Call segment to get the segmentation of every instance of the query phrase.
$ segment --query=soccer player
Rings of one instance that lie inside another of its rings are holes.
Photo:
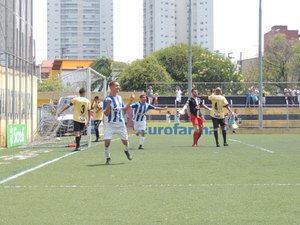
[[[146,120],[146,113],[150,110],[154,110],[152,109],[159,110],[163,110],[167,108],[168,107],[163,108],[159,107],[156,107],[152,105],[147,103],[146,100],[147,99],[145,94],[141,94],[143,95],[140,95],[140,101],[132,104],[131,107],[133,110],[133,118],[132,118],[134,125],[134,129],[136,133],[137,136],[141,135],[140,140],[140,141],[138,149],[144,149],[143,146],[145,140]]]
[[[70,104],[65,106],[58,115],[58,117],[66,110],[72,106],[73,104],[74,108],[73,118],[74,124],[74,132],[76,143],[76,148],[72,151],[81,151],[80,147],[81,133],[84,130],[86,122],[88,127],[89,126],[90,120],[90,111],[91,107],[90,105],[90,101],[85,97],[86,91],[83,87],[79,91],[79,97],[76,97],[71,100]]]
[[[98,96],[97,95],[94,99],[92,106],[93,112],[94,126],[96,137],[96,138],[94,142],[99,142],[100,135],[99,134],[99,126],[101,123],[103,119],[103,102],[100,101]]]
[[[113,81],[109,83],[110,91],[110,95],[104,99],[104,112],[105,117],[104,142],[106,158],[106,164],[109,165],[111,164],[110,145],[113,134],[118,134],[124,146],[124,151],[129,161],[133,159],[129,151],[129,146],[128,135],[123,114],[123,112],[126,112],[129,108],[134,98],[134,95],[131,95],[130,100],[125,107],[121,96],[118,95],[120,88],[118,81]]]
[[[218,130],[219,126],[221,127],[222,131],[223,140],[223,144],[224,146],[228,146],[228,144],[226,140],[226,132],[224,118],[224,108],[226,108],[232,115],[233,113],[228,102],[224,96],[222,94],[222,89],[219,87],[215,89],[215,93],[212,95],[208,96],[208,98],[212,103],[212,108],[210,114],[210,115],[212,119],[214,130],[214,135],[216,143],[216,147],[220,147],[218,137]]]
[[[192,147],[198,147],[198,141],[200,138],[202,134],[203,128],[203,117],[201,112],[200,109],[202,107],[210,111],[211,109],[204,104],[202,99],[198,97],[198,90],[196,89],[192,89],[191,91],[192,95],[183,108],[180,112],[182,114],[184,113],[185,109],[188,109],[190,116],[190,118],[194,128],[193,139],[193,143]]]

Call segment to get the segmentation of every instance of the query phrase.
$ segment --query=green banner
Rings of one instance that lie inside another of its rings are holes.
[[[27,144],[27,126],[24,124],[9,124],[7,128],[7,147],[10,147],[23,145]]]

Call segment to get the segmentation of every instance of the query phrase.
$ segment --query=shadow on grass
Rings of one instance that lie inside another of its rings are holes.
[[[125,165],[125,163],[112,163],[111,165],[107,165],[104,163],[99,164],[101,163],[97,164],[87,165],[88,167],[92,167],[105,166],[109,167],[110,166],[116,166]]]

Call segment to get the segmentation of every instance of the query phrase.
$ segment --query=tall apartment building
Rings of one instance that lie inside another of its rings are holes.
[[[103,57],[113,58],[113,0],[48,0],[48,59],[94,59]]]
[[[176,44],[188,42],[189,26],[189,0],[144,0],[144,56],[163,48]],[[192,42],[205,48],[213,52],[213,0],[192,0]]]

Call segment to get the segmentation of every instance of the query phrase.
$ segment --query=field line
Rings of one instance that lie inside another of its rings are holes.
[[[272,153],[273,155],[274,151],[270,150],[267,149],[262,147],[251,144],[249,144],[245,142],[233,139],[229,139],[230,141],[237,142],[244,145],[257,149],[265,152]]]
[[[71,152],[59,157],[52,160],[46,162],[34,167],[24,171],[18,173],[14,175],[9,177],[2,180],[0,180],[0,185],[8,182],[29,173],[44,167],[46,166],[54,163],[72,155],[77,153],[79,152]],[[119,138],[111,140],[114,141],[119,140]]]
[[[72,152],[67,154],[66,154],[62,156],[46,162],[34,167],[29,169],[16,174],[7,178],[4,178],[6,179],[0,181],[0,185],[8,182],[15,179],[28,173],[32,172],[48,165],[58,161],[67,157],[76,153],[78,152]]]
[[[236,183],[223,183],[225,184],[217,183],[211,183],[189,184],[161,184],[157,183],[159,184],[138,184],[116,185],[11,185],[1,186],[0,188],[9,189],[38,189],[42,188],[51,189],[92,189],[107,188],[112,189],[110,188],[120,189],[127,188],[125,189],[132,188],[195,188],[204,187],[202,188],[209,187],[299,187],[300,183],[252,183],[254,184],[248,183],[244,184]]]

